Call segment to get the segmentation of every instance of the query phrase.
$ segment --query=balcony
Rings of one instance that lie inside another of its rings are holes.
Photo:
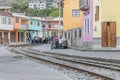
[[[80,10],[84,11],[89,10],[89,5],[90,7],[89,2],[89,0],[80,0],[79,3]]]
[[[24,29],[28,28],[28,24],[22,24],[22,28]]]

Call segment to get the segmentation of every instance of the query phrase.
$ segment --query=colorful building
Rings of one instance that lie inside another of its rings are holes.
[[[49,16],[48,18],[44,18],[42,19],[42,32],[43,33],[42,36],[43,36],[43,38],[46,38],[46,37],[51,37],[51,36],[58,36],[58,33],[60,33],[59,31],[62,30],[63,22],[62,19],[60,19],[60,24],[61,24],[61,27],[59,26],[59,18],[50,18]],[[62,33],[62,32],[61,33]]]
[[[107,33],[106,36],[106,41],[102,36],[102,43],[104,41],[107,47],[108,46],[112,47],[110,46],[117,47],[114,45],[119,44],[120,44],[120,8],[119,10],[120,3],[119,5],[120,1],[118,0],[102,0],[101,3],[101,14],[102,28],[102,33],[104,29],[105,30],[104,28],[105,26],[108,30],[104,31]],[[109,5],[108,3],[109,1]]]
[[[65,35],[68,40],[69,45],[72,46],[76,46],[74,45],[79,46],[83,45],[82,44],[81,40],[81,36],[78,37],[78,38],[74,36],[78,36],[77,33],[78,30],[80,35],[81,33],[81,29],[83,25],[82,23],[83,23],[82,17],[83,19],[83,14],[81,10],[80,12],[79,5],[79,0],[64,0],[63,11],[63,28],[65,32]]]
[[[42,37],[42,23],[41,18],[30,17],[29,26],[29,30],[26,31],[29,33],[30,33],[30,34],[32,38],[37,37]],[[26,35],[28,36],[28,34]]]
[[[82,26],[82,15],[83,17],[82,10],[80,13],[79,6],[79,2],[78,4],[79,0],[64,0],[63,14],[63,16],[64,20],[63,18],[64,25],[63,23],[64,29],[63,27],[64,31],[69,30],[75,28],[79,28],[77,27],[81,28]]]
[[[27,37],[25,36],[29,33],[27,32],[26,32],[29,28],[29,17],[25,16],[21,14],[17,14],[15,13],[13,14],[14,18],[14,30],[11,34],[11,36],[13,36],[15,40],[14,40],[16,43],[21,42],[25,42],[26,44]]]
[[[13,29],[13,18],[12,13],[4,11],[0,11],[0,44],[6,44],[7,42],[7,44],[11,42],[12,40],[11,41],[12,37],[10,35],[12,34],[10,34]]]
[[[83,47],[87,48],[88,46],[88,48],[91,47],[92,42],[93,38],[93,0],[80,0],[80,10],[83,11],[84,16],[83,17],[83,24],[82,33]]]
[[[101,42],[101,0],[80,0],[80,10],[83,11],[84,16],[83,19],[83,28],[82,33],[83,37],[82,35],[83,41],[83,47],[87,48],[91,48],[93,44],[94,45],[99,44],[100,46]]]

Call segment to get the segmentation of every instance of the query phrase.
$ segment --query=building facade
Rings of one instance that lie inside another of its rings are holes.
[[[10,34],[13,29],[13,18],[12,13],[3,11],[0,11],[0,44],[7,44],[11,42],[12,36],[11,38]]]
[[[61,27],[59,27],[59,18],[53,18],[47,17],[49,18],[43,18],[42,21],[42,31],[43,35],[42,33],[43,38],[54,36],[58,36],[58,35],[62,29],[63,24],[63,20],[61,18],[60,21]]]
[[[77,46],[75,47],[80,46],[82,45],[81,33],[81,29],[83,25],[82,23],[83,23],[82,17],[83,19],[83,15],[82,11],[79,10],[79,0],[64,0],[63,11],[63,20],[64,24],[63,22],[63,28],[65,32],[65,36],[68,41],[70,47],[71,46]],[[78,36],[80,37],[77,37]]]
[[[101,45],[101,35],[102,37],[101,32],[102,34],[101,27],[101,0],[94,0],[93,3],[93,41],[95,45]]]
[[[38,18],[30,17],[29,26],[28,34],[29,32],[32,38],[37,37],[42,37],[42,23],[41,18]],[[27,34],[27,36],[28,36],[28,35]]]
[[[25,36],[29,33],[27,32],[26,32],[29,28],[29,17],[25,16],[24,16],[21,14],[13,14],[14,18],[14,31],[12,33],[15,38],[14,42],[15,40],[16,43],[21,42],[22,42],[26,43],[27,37]]]
[[[83,47],[87,48],[91,47],[93,38],[93,0],[80,0],[80,10],[82,10],[84,15],[83,16],[83,24],[82,33]]]
[[[30,1],[29,4],[29,8],[36,9],[40,9],[41,10],[46,8],[47,6],[47,5],[46,1],[42,2],[38,1],[39,0],[33,0],[35,1]]]
[[[106,40],[102,37],[102,42],[105,41],[103,42],[107,42],[102,44],[106,44],[106,46],[108,46],[113,47],[111,46],[116,47],[116,45],[120,44],[120,17],[119,12],[120,14],[119,5],[120,1],[118,0],[113,0],[115,1],[112,0],[101,0],[101,16],[102,28],[102,32],[105,32],[103,31],[105,26],[108,26],[106,28],[109,30],[105,30],[106,34],[107,34],[106,37],[107,37]],[[109,1],[109,5],[107,2]]]

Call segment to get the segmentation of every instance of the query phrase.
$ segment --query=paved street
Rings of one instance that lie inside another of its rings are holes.
[[[10,52],[5,49],[8,47],[0,47],[0,80],[70,80],[69,78],[63,75],[62,74],[50,69],[49,69],[46,67],[40,64],[30,60],[26,59],[24,58],[26,57],[18,58],[13,58],[13,56],[15,57],[16,55],[15,54],[11,54]]]
[[[102,58],[109,59],[115,59],[120,60],[120,52],[97,52],[99,51],[94,52],[90,51],[91,52],[87,51],[84,51],[86,52],[77,50],[69,49],[55,49],[51,50],[50,48],[50,44],[44,44],[46,45],[42,45],[33,47],[33,49],[38,50],[44,52],[52,52],[60,54],[66,54],[79,56],[92,57]]]

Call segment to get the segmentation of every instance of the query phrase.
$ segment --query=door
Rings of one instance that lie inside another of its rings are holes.
[[[110,47],[116,47],[116,22],[111,22],[110,27]]]
[[[8,42],[8,32],[4,32],[4,42]]]
[[[116,22],[103,22],[102,25],[102,46],[105,47],[116,47]]]
[[[21,42],[24,42],[24,32],[21,32]]]
[[[106,22],[102,22],[102,40],[101,44],[102,42],[102,47],[107,47],[108,45],[108,36],[107,32],[108,34],[107,23]]]
[[[12,32],[10,34],[10,40],[11,42],[15,42],[15,34],[16,33]]]

